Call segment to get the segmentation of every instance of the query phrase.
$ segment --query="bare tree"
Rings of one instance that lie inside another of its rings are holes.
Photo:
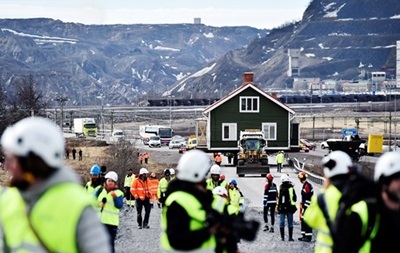
[[[23,118],[30,116],[46,116],[45,110],[47,107],[47,103],[43,99],[42,91],[37,88],[37,84],[32,75],[21,77],[15,81],[15,97],[11,103],[11,106],[8,111],[10,116],[8,122],[9,123],[13,123],[18,121]]]
[[[124,178],[127,173],[128,169],[133,169],[135,174],[139,172],[137,168],[139,168],[138,157],[138,151],[129,141],[121,140],[112,145],[109,150],[109,159],[106,161],[104,161],[104,165],[107,167],[107,171],[115,171],[119,176],[118,185],[122,187],[124,183]]]

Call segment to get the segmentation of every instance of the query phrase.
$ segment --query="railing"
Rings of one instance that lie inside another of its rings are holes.
[[[323,185],[325,178],[310,172],[304,169],[306,159],[303,160],[303,162],[301,162],[297,159],[296,158],[292,158],[291,161],[293,164],[293,166],[297,172],[304,172],[308,174],[308,176],[309,180],[313,182],[318,184]]]

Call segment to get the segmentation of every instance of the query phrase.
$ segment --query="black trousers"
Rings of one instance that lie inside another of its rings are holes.
[[[274,203],[272,204],[267,204],[267,206],[264,206],[263,209],[263,215],[264,221],[267,225],[268,221],[268,212],[269,210],[271,221],[271,225],[273,226],[275,222],[275,214],[276,204]]]
[[[150,199],[148,198],[143,199],[145,200],[141,200],[140,198],[136,200],[137,218],[138,225],[141,226],[148,225],[149,221],[150,214],[151,210]],[[144,219],[142,216],[142,210],[144,206],[145,215],[144,213]]]

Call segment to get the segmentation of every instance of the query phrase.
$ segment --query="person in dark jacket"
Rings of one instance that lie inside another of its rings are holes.
[[[280,215],[280,232],[282,241],[284,241],[284,236],[285,218],[287,217],[289,232],[289,241],[294,241],[293,236],[293,215],[297,209],[296,206],[297,197],[292,184],[288,175],[284,173],[281,177],[282,184],[280,186],[279,192],[278,211]]]
[[[304,172],[300,172],[298,175],[299,180],[302,184],[301,195],[301,199],[300,210],[299,215],[301,223],[301,231],[302,237],[298,238],[298,240],[308,242],[310,242],[312,238],[312,230],[303,219],[303,215],[306,210],[310,204],[311,202],[311,197],[313,196],[314,190],[313,192],[313,187],[307,180],[308,175]]]
[[[275,211],[277,202],[277,185],[273,182],[274,176],[270,173],[266,175],[267,182],[264,187],[263,209],[263,216],[265,224],[263,231],[268,231],[272,233],[274,232],[275,215]],[[270,213],[271,222],[271,226],[269,229],[268,224],[268,210]]]

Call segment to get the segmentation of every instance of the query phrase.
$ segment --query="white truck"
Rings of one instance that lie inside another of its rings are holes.
[[[74,133],[75,133],[77,137],[96,137],[97,135],[97,126],[96,122],[94,118],[75,118],[74,121]]]

